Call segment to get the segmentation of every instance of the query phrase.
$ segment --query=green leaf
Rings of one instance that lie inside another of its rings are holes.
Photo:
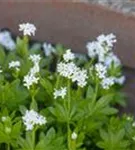
[[[93,97],[94,93],[94,91],[91,85],[89,85],[86,93],[86,99],[91,99]]]
[[[3,50],[2,46],[0,46],[0,65],[4,65],[3,64],[5,60],[5,56],[6,57],[4,49]]]
[[[49,80],[45,78],[43,80],[43,77],[40,81],[41,84],[48,94],[52,97],[53,90],[53,86]]]
[[[33,99],[30,105],[30,109],[32,109],[36,111],[38,111],[38,106],[36,101],[34,100],[36,99]]]
[[[12,138],[15,138],[16,140],[17,136],[18,138],[21,132],[21,121],[20,121],[18,122],[14,125],[13,126],[11,134]]]
[[[17,54],[23,58],[27,57],[28,55],[28,40],[26,36],[22,39],[18,37],[17,36],[16,45],[16,50]]]

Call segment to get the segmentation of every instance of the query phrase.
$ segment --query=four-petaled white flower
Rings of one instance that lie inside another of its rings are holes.
[[[76,140],[78,136],[76,132],[73,132],[71,135],[71,139],[74,140]]]
[[[59,89],[55,89],[53,95],[54,95],[54,99],[59,98],[57,97],[61,97],[63,100],[67,93],[67,88],[66,87],[62,87],[58,90]]]
[[[26,131],[33,130],[33,128],[37,125],[41,125],[39,126],[46,124],[47,122],[46,117],[43,116],[37,113],[36,111],[32,110],[28,110],[24,113],[26,114],[22,117],[24,125],[26,126]]]
[[[29,74],[31,73],[27,74],[26,77],[25,75],[23,80],[24,84],[22,84],[28,88],[26,89],[30,89],[30,88],[33,84],[37,84],[39,80],[39,77],[36,77],[35,74]]]
[[[42,57],[38,54],[32,54],[34,55],[30,55],[29,58],[34,64],[38,64],[40,62],[41,58]]]
[[[32,34],[34,37],[36,29],[36,28],[34,24],[28,23],[22,23],[24,24],[20,24],[19,27],[19,31],[23,31],[23,34],[24,36],[27,35],[31,36]]]
[[[63,56],[63,58],[65,62],[69,62],[69,61],[74,59],[75,57],[74,53],[71,52],[71,49],[67,49],[69,50],[66,50],[66,52]]]
[[[10,69],[14,68],[18,71],[21,69],[19,68],[21,64],[20,65],[20,61],[12,61],[9,63],[9,67]]]

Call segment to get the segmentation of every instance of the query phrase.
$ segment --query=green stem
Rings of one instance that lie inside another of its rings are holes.
[[[35,148],[35,128],[32,132],[32,149],[34,150]]]
[[[96,83],[95,92],[93,100],[93,102],[95,102],[97,98],[99,85],[99,82],[96,78]]]
[[[8,142],[7,146],[7,150],[10,150],[10,144]]]
[[[95,59],[96,58],[92,58],[86,65],[86,69],[89,69],[93,63]]]
[[[59,86],[60,80],[60,75],[58,75],[57,77],[56,84],[55,88],[56,86],[56,90]]]
[[[70,104],[71,100],[70,89],[70,80],[68,80],[68,112],[70,116]]]
[[[71,139],[70,135],[71,137],[70,132],[70,125],[68,121],[67,125],[68,135],[67,134],[68,146],[68,150],[72,150],[71,147]]]
[[[70,107],[71,99],[70,86],[70,80],[68,80],[68,115],[67,128],[68,135],[67,139],[68,143],[68,150],[72,150],[71,147],[71,143],[70,130]]]

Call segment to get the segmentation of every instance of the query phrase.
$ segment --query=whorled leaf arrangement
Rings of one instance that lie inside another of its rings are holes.
[[[30,42],[29,36],[35,35],[36,27],[32,24],[26,23],[19,25],[19,30],[23,32],[23,38],[18,37],[13,40],[11,33],[7,31],[0,32],[0,111],[0,150],[84,150],[135,150],[135,124],[133,116],[125,115],[119,117],[118,110],[114,107],[117,105],[115,104],[125,106],[124,94],[119,91],[124,83],[125,78],[122,74],[122,66],[120,61],[117,56],[113,53],[113,46],[116,41],[116,36],[112,34],[106,35],[100,35],[95,41],[87,43],[86,47],[88,51],[88,54],[75,54],[69,49],[64,48],[61,44],[53,45],[46,43]]]

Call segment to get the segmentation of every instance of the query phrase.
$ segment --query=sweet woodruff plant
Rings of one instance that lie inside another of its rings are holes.
[[[118,106],[125,106],[125,95],[120,91],[125,81],[125,78],[122,73],[122,66],[120,61],[113,51],[116,40],[116,36],[113,34],[103,35],[98,36],[95,41],[86,43],[86,46],[88,53],[84,54],[73,53],[70,49],[66,49],[60,44],[53,45],[46,42],[42,43],[30,41],[30,36],[34,36],[36,31],[35,25],[28,23],[19,24],[19,31],[23,32],[23,37],[13,37],[10,31],[4,30],[0,32],[0,111],[0,150],[84,150],[135,150],[135,123],[132,115],[122,115],[118,114]]]

